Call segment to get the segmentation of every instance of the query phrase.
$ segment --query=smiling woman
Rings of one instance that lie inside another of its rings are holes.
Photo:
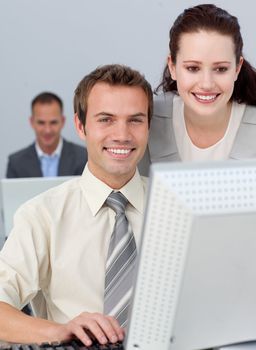
[[[170,31],[169,54],[162,81],[157,90],[158,95],[155,100],[154,113],[152,120],[148,150],[144,158],[141,172],[147,174],[149,163],[159,161],[194,161],[234,159],[242,159],[256,157],[256,145],[254,141],[256,130],[256,73],[254,69],[243,57],[243,43],[237,18],[231,15],[227,11],[210,4],[194,6],[185,10],[176,20]]]

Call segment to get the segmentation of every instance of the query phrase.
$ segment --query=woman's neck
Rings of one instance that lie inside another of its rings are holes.
[[[227,129],[229,122],[231,114],[232,103],[228,103],[226,110],[222,113],[217,115],[206,116],[194,115],[188,111],[184,107],[184,117],[186,129],[189,136],[191,140],[194,145],[200,148],[207,148],[215,144],[223,138]]]

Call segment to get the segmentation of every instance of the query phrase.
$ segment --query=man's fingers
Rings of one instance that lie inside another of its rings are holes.
[[[108,342],[115,343],[118,341],[122,341],[124,337],[124,330],[120,326],[118,322],[112,317],[103,315],[98,313],[88,313],[84,312],[73,320],[69,322],[70,332],[74,334],[78,338],[87,346],[91,345],[94,338],[101,344],[105,344]]]
[[[86,332],[81,326],[77,326],[72,330],[71,330],[74,335],[86,346],[91,346],[92,344],[92,340]]]
[[[94,313],[92,317],[92,318],[88,324],[88,328],[96,338],[97,340],[101,342],[100,337],[104,334],[107,340],[107,342],[110,342],[115,343],[120,340],[123,340],[122,335],[122,330],[117,321],[116,321],[111,317],[96,313]],[[92,320],[96,322],[91,322]]]
[[[118,322],[114,317],[110,316],[106,316],[107,320],[108,319],[116,333],[119,341],[122,341],[124,338],[124,329],[121,327],[120,326]]]

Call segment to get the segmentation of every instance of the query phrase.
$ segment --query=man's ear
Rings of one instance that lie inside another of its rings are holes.
[[[30,125],[33,129],[34,127],[34,121],[33,116],[32,114],[29,118]]]
[[[167,63],[171,77],[174,80],[176,80],[176,67],[174,63],[173,62],[171,55],[168,55],[167,62]]]
[[[76,129],[76,130],[79,136],[82,140],[86,140],[86,138],[84,126],[80,120],[79,119],[77,113],[75,113],[74,117],[74,121]]]
[[[66,117],[63,115],[61,116],[62,120],[62,129],[64,126],[66,121]]]

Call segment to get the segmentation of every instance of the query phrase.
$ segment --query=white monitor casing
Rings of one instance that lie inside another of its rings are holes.
[[[125,350],[182,350],[203,349],[247,341],[256,340],[256,161],[252,161],[230,161],[206,163],[182,163],[154,164],[151,170],[149,194],[143,228],[143,236],[133,302]]]

